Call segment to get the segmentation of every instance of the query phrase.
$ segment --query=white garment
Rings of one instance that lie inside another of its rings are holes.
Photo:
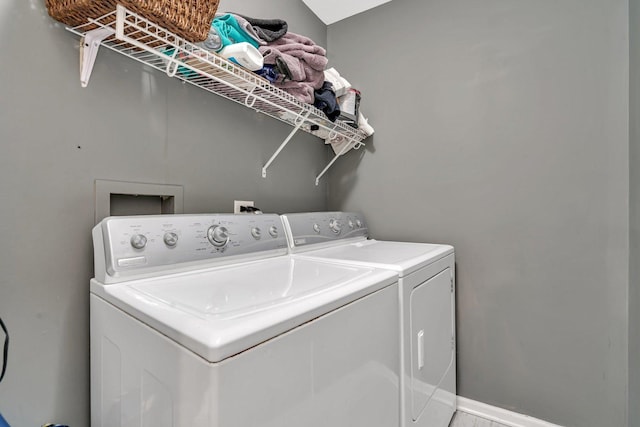
[[[340,97],[346,94],[348,90],[352,87],[350,83],[344,78],[343,78],[335,68],[331,68],[324,71],[325,81],[329,82],[333,85],[333,89],[335,93],[336,97]]]

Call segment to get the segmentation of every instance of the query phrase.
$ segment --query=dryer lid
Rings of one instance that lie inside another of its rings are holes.
[[[398,278],[393,272],[366,267],[347,266],[283,256],[261,261],[132,281],[105,286],[94,279],[91,285],[91,291],[211,362],[217,362],[261,343],[395,282]]]
[[[369,240],[364,240],[355,242],[338,244],[327,248],[304,252],[300,255],[316,258],[323,258],[334,261],[354,263],[373,266],[397,271],[402,276],[407,275],[453,252],[453,247],[446,245],[442,245],[422,243],[400,242]]]

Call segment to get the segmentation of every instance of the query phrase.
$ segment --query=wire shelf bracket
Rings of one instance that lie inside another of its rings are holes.
[[[81,37],[80,46],[80,79],[82,87],[87,87],[95,62],[100,46],[105,39],[114,35],[115,31],[110,28],[98,28],[87,32]]]
[[[351,140],[344,144],[344,145],[341,149],[332,159],[316,178],[315,181],[315,185],[318,186],[321,178],[337,160],[341,156],[347,152],[351,148],[356,150],[360,148],[363,144],[359,141]]]
[[[363,131],[353,128],[342,121],[331,122],[324,113],[310,104],[303,103],[290,94],[278,88],[262,77],[214,53],[195,45],[118,4],[116,10],[96,19],[89,19],[87,23],[67,29],[81,38],[80,51],[80,79],[82,87],[87,87],[99,49],[103,46],[175,78],[198,87],[292,126],[292,130],[276,151],[262,168],[262,176],[266,178],[267,170],[297,132],[302,131],[323,139],[333,140],[339,137],[345,141],[345,145],[316,178],[315,184],[319,186],[319,180],[342,154],[352,148],[359,148],[367,136]]]
[[[311,112],[307,112],[298,123],[283,142],[263,167],[262,170],[262,177],[266,179],[267,173],[267,169],[284,148],[290,141],[294,135],[298,132],[300,128],[308,117]]]

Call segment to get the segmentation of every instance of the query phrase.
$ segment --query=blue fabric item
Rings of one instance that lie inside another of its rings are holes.
[[[216,30],[221,40],[222,44],[218,51],[226,46],[237,43],[244,42],[249,43],[258,49],[259,43],[244,30],[239,24],[235,17],[231,14],[226,14],[213,20],[212,25]]]
[[[335,122],[340,115],[341,111],[334,92],[333,90],[333,86],[329,81],[325,81],[322,88],[314,91],[314,106],[323,111],[331,122]]]
[[[3,417],[1,413],[0,415],[0,427],[10,427],[6,420]]]
[[[279,75],[274,65],[265,65],[262,69],[255,71],[255,73],[263,77],[272,83],[276,82],[278,80],[279,76]]]

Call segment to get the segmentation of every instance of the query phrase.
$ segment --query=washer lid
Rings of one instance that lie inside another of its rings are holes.
[[[250,348],[346,304],[394,283],[398,278],[394,272],[365,267],[347,266],[283,256],[262,261],[126,282],[106,286],[92,279],[91,291],[211,362],[219,361]]]
[[[400,242],[369,240],[362,240],[357,242],[347,243],[341,243],[327,248],[302,252],[299,256],[342,262],[354,263],[362,265],[366,265],[398,271],[400,276],[405,276],[455,251],[452,246],[422,243]]]

